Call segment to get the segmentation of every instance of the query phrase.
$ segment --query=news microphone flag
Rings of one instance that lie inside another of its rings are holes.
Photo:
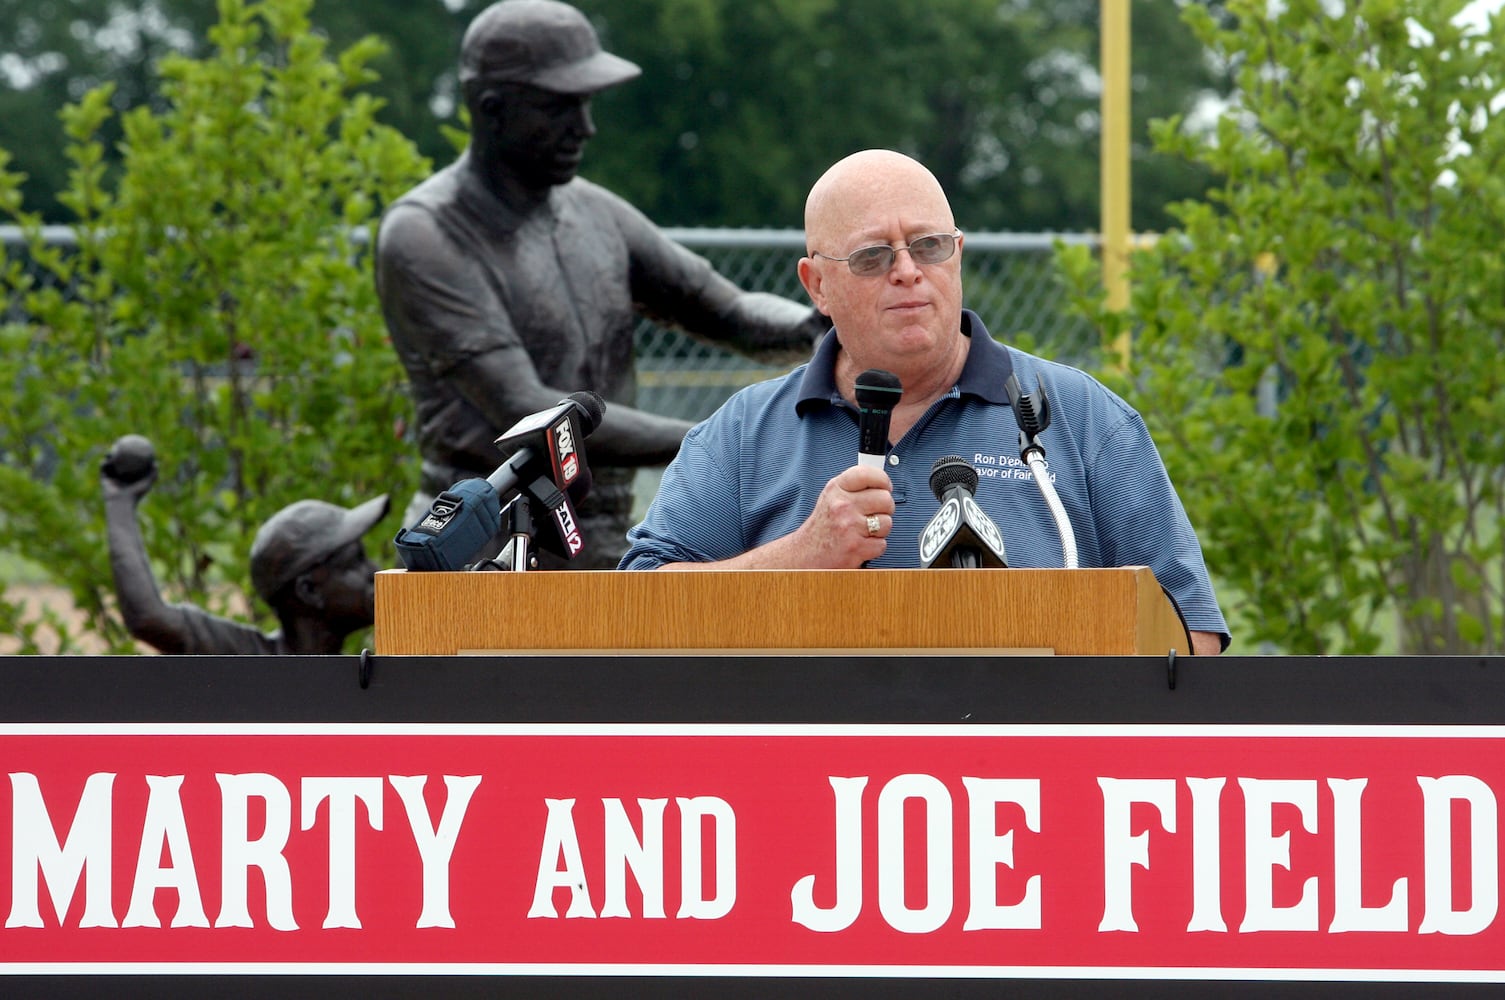
[[[1003,538],[998,528],[976,503],[974,497],[978,477],[975,469],[962,456],[948,455],[936,460],[932,467],[930,485],[942,507],[922,531],[918,544],[922,568],[942,567],[965,568],[1003,568],[1007,566]]]

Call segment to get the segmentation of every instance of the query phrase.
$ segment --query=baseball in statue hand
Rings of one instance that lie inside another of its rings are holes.
[[[150,440],[141,435],[131,434],[120,437],[112,446],[104,462],[104,471],[119,483],[132,483],[145,477],[153,470],[156,460],[154,448]]]

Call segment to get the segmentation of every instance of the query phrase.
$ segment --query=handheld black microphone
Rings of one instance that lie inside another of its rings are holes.
[[[961,456],[949,455],[936,459],[929,480],[932,491],[941,503],[940,509],[927,525],[920,536],[919,547],[922,568],[941,567],[970,568],[1003,568],[1007,566],[1003,541],[1000,530],[973,499],[978,479],[977,471]]]
[[[855,385],[855,395],[859,410],[859,431],[860,435],[858,464],[882,469],[887,448],[891,413],[902,397],[902,389],[899,377],[891,372],[879,369],[870,369],[858,375]]]
[[[582,545],[571,501],[585,497],[592,483],[583,448],[583,438],[593,432],[605,414],[605,402],[593,391],[578,391],[546,410],[524,417],[495,440],[496,445],[511,456],[485,479],[465,479],[438,495],[417,525],[399,530],[394,543],[406,569],[424,571],[449,571],[461,569],[496,536],[501,527],[501,497],[512,492],[524,493],[549,510],[551,530],[543,533],[540,544],[570,559],[580,552]]]

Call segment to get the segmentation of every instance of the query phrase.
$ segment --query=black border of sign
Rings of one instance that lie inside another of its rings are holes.
[[[377,657],[0,657],[0,722],[649,723],[1016,724],[1500,725],[1505,722],[1505,657],[1233,657],[1205,658],[916,656],[883,653],[847,656],[680,656],[676,655]],[[167,971],[134,975],[0,975],[0,993],[30,997],[248,998],[270,996],[611,998],[712,996],[720,1000],[793,996],[844,998],[1147,997],[1366,997],[1498,996],[1500,984],[1171,980],[915,979],[646,976],[527,976],[191,975]]]

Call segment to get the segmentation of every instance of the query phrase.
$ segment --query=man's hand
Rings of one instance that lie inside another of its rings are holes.
[[[658,569],[678,571],[699,571],[725,569],[855,569],[883,555],[893,523],[894,504],[891,481],[883,470],[853,465],[827,482],[806,522],[792,532],[728,559],[712,562],[667,563]]]
[[[830,480],[823,489],[810,516],[788,539],[791,544],[789,555],[795,557],[799,568],[851,569],[861,567],[864,562],[879,558],[887,549],[886,539],[893,526],[892,516],[895,509],[890,478],[882,470],[854,465]]]

